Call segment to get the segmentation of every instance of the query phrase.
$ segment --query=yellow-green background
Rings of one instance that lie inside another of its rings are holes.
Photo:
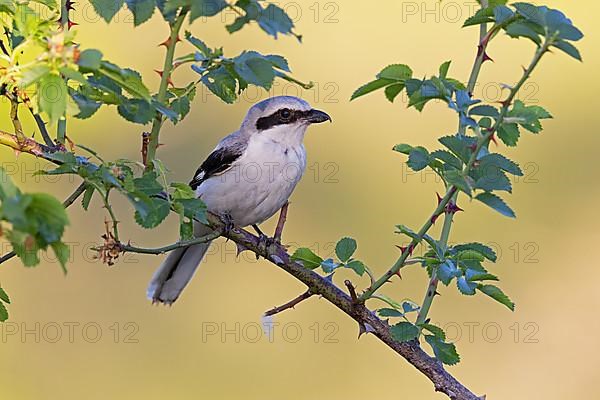
[[[305,287],[269,263],[249,259],[235,260],[232,244],[220,241],[187,290],[173,308],[152,306],[145,298],[145,287],[161,257],[131,255],[111,268],[91,259],[90,244],[98,241],[103,231],[104,211],[96,200],[86,214],[77,203],[70,209],[71,223],[65,239],[73,244],[73,258],[66,278],[51,259],[34,269],[24,269],[16,259],[1,266],[1,282],[12,297],[10,325],[0,325],[0,398],[12,400],[99,399],[249,399],[429,399],[442,398],[425,377],[370,335],[357,340],[357,325],[325,301],[315,298],[277,317],[273,344],[264,337],[252,344],[262,312],[299,294]],[[563,9],[587,35],[580,45],[586,62],[581,64],[558,52],[545,58],[524,96],[550,109],[555,117],[541,136],[523,135],[518,149],[506,151],[527,168],[527,179],[516,182],[509,200],[520,218],[512,221],[462,197],[452,240],[494,242],[502,255],[492,271],[502,276],[502,287],[518,305],[514,314],[485,296],[460,297],[454,287],[442,287],[431,313],[432,321],[447,328],[451,338],[461,331],[457,346],[463,361],[449,370],[474,391],[494,399],[555,399],[593,397],[598,381],[598,277],[598,157],[600,114],[597,109],[599,57],[598,24],[595,20],[600,8],[595,2],[549,1],[549,5]],[[311,169],[294,194],[284,240],[318,249],[323,256],[331,251],[331,242],[350,234],[360,243],[357,256],[380,274],[394,261],[401,238],[392,233],[397,222],[418,228],[435,206],[435,191],[443,190],[431,175],[404,175],[403,157],[390,150],[398,142],[435,146],[437,136],[452,133],[456,125],[454,113],[439,103],[420,114],[401,103],[389,104],[381,92],[350,103],[350,94],[387,64],[402,62],[412,66],[417,76],[434,73],[443,61],[454,59],[451,75],[465,81],[475,53],[476,28],[460,29],[456,11],[465,19],[472,4],[429,1],[411,3],[419,9],[416,15],[402,15],[409,1],[315,3],[311,0],[285,4],[296,17],[297,31],[305,36],[303,44],[290,37],[267,38],[255,25],[229,36],[218,17],[192,25],[193,32],[212,46],[223,46],[231,56],[246,48],[286,55],[297,78],[316,81],[320,90],[304,91],[300,95],[333,117],[334,124],[312,127],[305,140]],[[251,102],[267,95],[255,91],[231,107],[201,90],[185,123],[163,129],[159,157],[170,167],[172,180],[187,181],[220,137],[236,129]],[[161,68],[164,49],[156,46],[168,32],[159,17],[135,30],[125,10],[111,26],[97,20],[87,2],[74,16],[81,46],[100,48],[109,60],[140,70],[152,89],[158,82],[153,70]],[[138,158],[141,127],[122,121],[113,109],[103,109],[92,119],[69,124],[69,135],[75,142],[91,146],[107,158]],[[497,62],[486,64],[480,79],[493,101],[500,83],[514,83],[533,52],[530,43],[500,37],[489,52]],[[62,199],[78,182],[65,177],[57,181],[31,176],[31,171],[46,164],[1,148],[1,160],[18,184],[28,191],[50,191]],[[175,219],[147,233],[133,223],[130,206],[118,200],[122,236],[146,247],[167,244],[178,239]],[[411,298],[420,303],[426,285],[426,272],[408,267],[402,280],[386,286],[384,292],[398,299]],[[235,335],[202,337],[208,326],[237,330],[241,337],[237,344]],[[85,339],[81,329],[87,323],[98,324],[104,332],[97,343],[87,342],[96,334],[92,326]],[[34,330],[37,322],[47,337],[19,336],[23,328]],[[1,129],[11,130],[6,101],[2,105]],[[194,74],[181,70],[173,77],[177,84],[186,83]],[[62,326],[62,339],[49,344],[55,333],[52,322]],[[72,344],[65,323],[78,323]],[[110,327],[117,322],[121,334],[116,343]],[[135,326],[137,343],[124,343]],[[303,335],[293,344],[298,326]],[[28,131],[35,129],[24,113]],[[7,336],[8,326],[20,333]],[[334,344],[324,337],[333,331]],[[425,15],[423,7],[438,11]],[[282,83],[272,93],[282,94]],[[314,328],[321,332],[315,344]],[[360,289],[367,283],[357,278]]]

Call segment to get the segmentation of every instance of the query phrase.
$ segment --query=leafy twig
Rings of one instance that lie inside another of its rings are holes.
[[[67,208],[73,204],[86,190],[86,183],[84,182],[79,185],[71,195],[63,202],[63,207]],[[16,252],[12,251],[0,257],[0,264],[5,262],[16,256]]]

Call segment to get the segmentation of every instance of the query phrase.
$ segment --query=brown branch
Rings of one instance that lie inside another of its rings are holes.
[[[21,138],[8,132],[0,130],[0,144],[14,149],[20,152],[24,152],[45,159],[49,161],[54,162],[49,155],[54,150],[52,148],[37,142],[33,139],[26,137]]]
[[[400,342],[393,339],[391,335],[388,323],[379,318],[362,303],[354,303],[351,297],[345,293],[331,281],[291,259],[284,246],[274,243],[266,247],[261,242],[260,238],[243,229],[235,227],[222,235],[276,265],[306,285],[311,295],[320,295],[335,306],[360,324],[369,327],[369,331],[420,371],[434,384],[435,390],[443,393],[454,400],[482,400],[474,394],[443,368],[442,364],[434,358],[429,356],[416,341],[406,342]],[[208,218],[212,227],[216,229],[224,229],[223,223],[218,216],[209,214]]]
[[[264,315],[266,317],[272,316],[288,309],[292,309],[298,304],[307,299],[313,296],[313,294],[310,289],[305,292],[297,297],[286,303],[280,306],[275,307],[265,312]]]

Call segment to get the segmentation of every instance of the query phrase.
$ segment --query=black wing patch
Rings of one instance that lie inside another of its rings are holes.
[[[242,152],[241,152],[226,148],[219,148],[211,153],[198,169],[190,183],[190,187],[194,190],[204,181],[210,177],[225,171],[231,166],[231,164],[241,156]]]

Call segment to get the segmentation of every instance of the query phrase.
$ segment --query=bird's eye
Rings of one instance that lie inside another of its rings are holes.
[[[279,113],[282,120],[287,121],[289,121],[290,120],[292,116],[292,112],[288,109],[281,109]]]

